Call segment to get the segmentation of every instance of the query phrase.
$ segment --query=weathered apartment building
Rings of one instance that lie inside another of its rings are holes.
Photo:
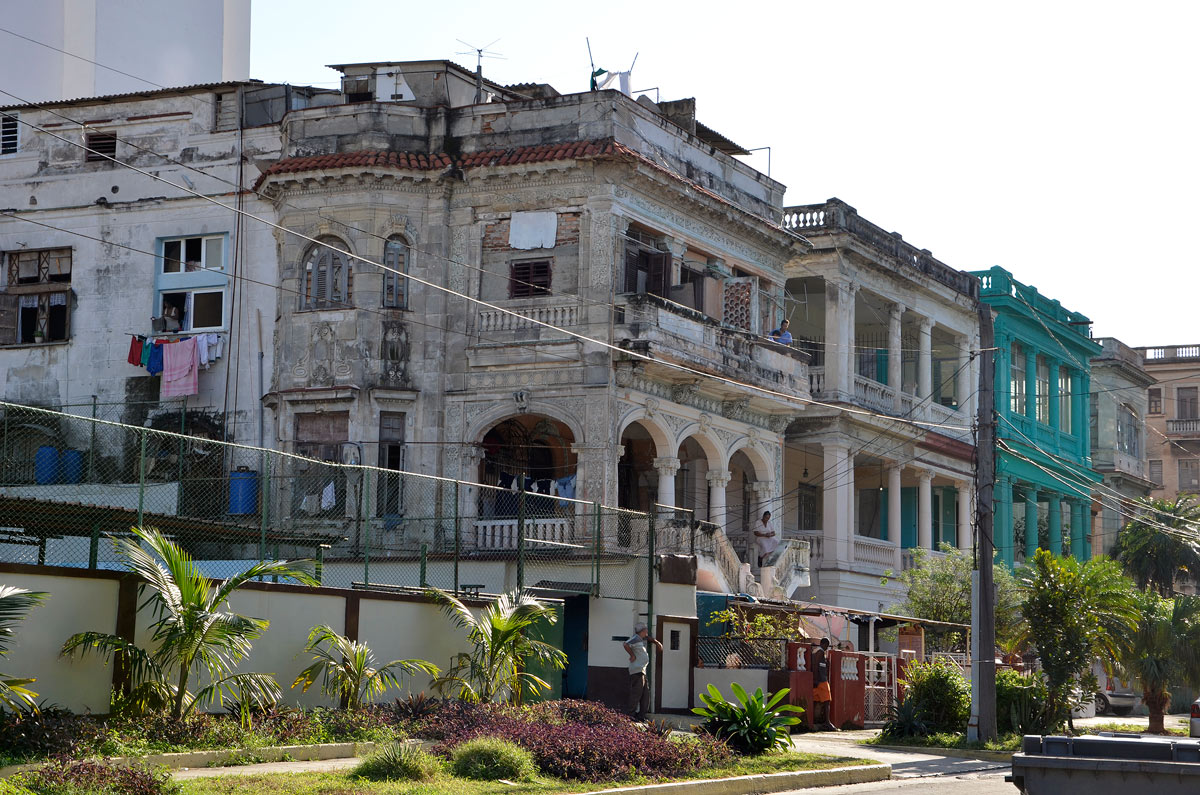
[[[1,296],[0,395],[34,405],[118,404],[114,419],[200,433],[307,455],[494,485],[548,482],[576,498],[650,512],[670,505],[703,522],[701,588],[795,594],[806,544],[813,543],[818,599],[873,610],[893,600],[878,575],[904,566],[904,548],[971,543],[970,422],[977,380],[976,282],[860,218],[843,202],[785,209],[784,186],[735,159],[746,151],[697,120],[693,100],[656,103],[610,91],[563,95],[546,84],[499,86],[445,61],[344,65],[341,92],[242,82],[7,109],[0,184],[12,203],[0,228],[8,280]],[[130,342],[215,334],[221,354],[201,370],[185,404],[130,357]],[[353,493],[342,485],[286,501],[271,521],[327,529],[350,516]],[[458,509],[482,523],[513,522],[511,502],[463,488]],[[751,533],[765,509],[784,544],[759,568]],[[15,455],[29,458],[48,439],[25,427]],[[404,548],[404,522],[385,522],[381,547]],[[765,336],[786,316],[797,344],[780,345]],[[396,512],[403,497],[382,495],[371,511]],[[95,153],[101,151],[148,173],[134,172]],[[154,180],[154,174],[203,196]]]
[[[1145,449],[1146,477],[1153,484],[1152,497],[1174,499],[1183,494],[1200,495],[1200,351],[1200,345],[1166,345],[1136,349],[1144,358],[1144,368],[1154,382],[1146,388],[1146,418],[1147,436]]]
[[[1091,403],[1091,446],[1092,466],[1102,477],[1102,483],[1095,493],[1092,512],[1098,511],[1097,521],[1091,522],[1093,555],[1109,554],[1120,530],[1132,519],[1136,512],[1134,502],[1149,495],[1155,484],[1149,479],[1146,452],[1155,435],[1148,425],[1148,390],[1155,382],[1145,368],[1143,354],[1114,338],[1100,338],[1095,340],[1103,350],[1090,361],[1093,392]]]

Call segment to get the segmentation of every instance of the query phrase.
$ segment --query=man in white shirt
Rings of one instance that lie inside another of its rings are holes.
[[[758,551],[758,566],[761,568],[765,559],[778,547],[779,542],[773,530],[770,526],[771,516],[770,511],[765,511],[762,516],[760,524],[754,531],[755,541]]]
[[[640,722],[645,720],[649,704],[649,691],[646,672],[649,661],[648,644],[654,644],[661,653],[662,644],[648,634],[648,629],[645,623],[639,622],[635,624],[633,635],[622,646],[629,655],[628,671],[630,676],[629,693],[629,712],[634,719]]]

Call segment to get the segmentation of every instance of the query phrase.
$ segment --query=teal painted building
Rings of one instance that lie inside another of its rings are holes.
[[[1090,557],[1092,490],[1103,478],[1090,467],[1090,360],[1101,352],[1102,346],[1090,338],[1091,320],[1038,293],[1036,288],[1021,283],[1001,267],[974,273],[981,279],[981,297],[994,311],[997,462],[994,496],[994,536],[998,556],[1010,566],[1031,556],[1040,545],[1059,555],[1066,551],[1082,561]]]

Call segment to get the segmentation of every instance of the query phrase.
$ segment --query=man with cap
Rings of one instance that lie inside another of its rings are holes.
[[[661,653],[662,643],[648,634],[648,627],[644,622],[637,622],[634,627],[634,634],[622,646],[629,655],[628,669],[630,674],[629,685],[629,712],[636,721],[644,721],[649,707],[649,691],[646,672],[649,661],[648,644],[653,643]]]

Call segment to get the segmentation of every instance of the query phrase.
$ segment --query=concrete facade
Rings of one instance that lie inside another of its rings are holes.
[[[1150,496],[1174,500],[1182,494],[1200,494],[1200,410],[1197,406],[1197,394],[1200,390],[1200,345],[1171,345],[1136,349],[1144,358],[1145,371],[1156,381],[1147,387],[1147,412],[1146,477],[1155,484]]]
[[[1009,565],[1031,557],[1040,546],[1060,555],[1069,543],[1070,553],[1081,560],[1091,556],[1092,520],[1092,493],[1102,478],[1091,466],[1091,361],[1103,348],[1090,337],[1090,319],[1064,308],[1059,301],[1040,295],[1035,287],[1018,282],[1006,269],[995,267],[977,273],[981,281],[981,297],[993,308],[996,363],[997,458],[995,496],[995,543],[998,557]]]
[[[1093,468],[1103,476],[1102,487],[1097,491],[1094,505],[1100,506],[1098,520],[1093,529],[1092,555],[1109,554],[1120,530],[1133,516],[1132,501],[1149,496],[1154,486],[1147,477],[1146,451],[1152,431],[1147,427],[1147,389],[1155,382],[1145,369],[1142,354],[1113,338],[1096,339],[1103,347],[1101,354],[1091,359],[1093,391],[1091,409],[1091,439]]]
[[[814,397],[821,401],[788,427],[784,475],[790,497],[784,507],[785,534],[812,542],[815,601],[866,610],[883,610],[901,596],[896,585],[881,587],[880,576],[912,566],[911,550],[920,548],[935,556],[942,543],[969,551],[973,546],[974,505],[972,422],[976,411],[979,283],[973,276],[954,269],[859,216],[854,208],[834,198],[823,204],[786,208],[785,224],[805,234],[814,247],[812,254],[788,266],[787,297],[782,313],[789,321],[796,345],[815,357],[810,370]]]
[[[120,0],[46,0],[34,3],[20,3],[6,9],[5,26],[20,36],[1,33],[0,70],[6,77],[6,87],[21,93],[20,98],[6,97],[0,102],[32,101],[43,102],[152,90],[164,86],[181,86],[222,81],[245,81],[249,75],[251,0]]]

